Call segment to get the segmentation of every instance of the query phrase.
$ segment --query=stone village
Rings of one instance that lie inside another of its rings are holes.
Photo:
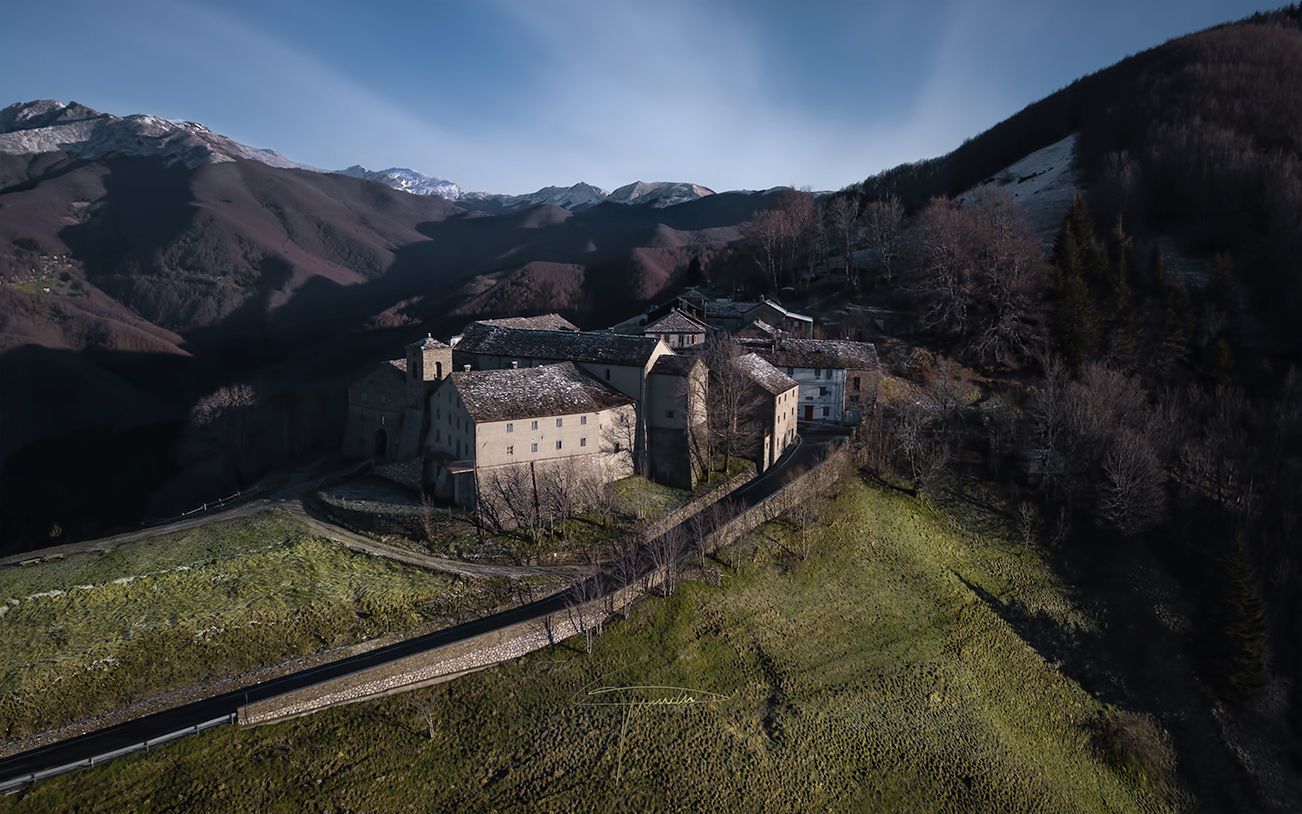
[[[634,473],[675,488],[692,489],[705,472],[710,388],[719,384],[720,370],[710,370],[702,357],[711,335],[734,335],[733,354],[726,361],[738,392],[735,423],[743,429],[737,454],[765,471],[797,442],[799,421],[854,425],[875,400],[880,370],[875,346],[865,342],[813,338],[813,320],[767,299],[749,303],[686,296],[607,330],[585,331],[557,314],[479,320],[445,342],[429,335],[408,345],[404,357],[380,363],[349,387],[343,453],[355,459],[369,459],[392,478],[464,509],[497,512],[512,501],[536,499],[542,481],[564,481],[578,496]]]

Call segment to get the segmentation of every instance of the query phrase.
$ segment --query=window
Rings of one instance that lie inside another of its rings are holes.
[[[361,390],[361,401],[364,402],[368,401],[368,397],[369,393],[365,390]]]
[[[815,368],[814,371],[814,378],[817,379],[821,378],[821,368]]]
[[[580,424],[583,425],[587,425],[588,421],[588,419],[587,415],[584,415],[580,417]]]
[[[509,433],[513,433],[513,423],[509,422],[508,422],[506,426],[506,432]]]
[[[826,387],[820,387],[819,390],[819,395],[822,396],[826,396],[828,391]]]
[[[537,453],[538,451],[538,443],[534,441],[531,445],[531,452],[533,453]]]
[[[788,376],[790,376],[794,374],[794,369],[791,367],[787,367],[786,371]]]
[[[858,391],[861,389],[859,376],[854,376],[852,380],[852,390]]]
[[[822,408],[822,416],[824,417],[828,417],[829,415],[829,407],[825,406],[823,407]]]
[[[531,430],[535,430],[534,431],[538,430],[539,424],[537,420],[533,420],[532,422],[531,420]]]
[[[674,410],[670,409],[666,411],[666,417],[669,418],[673,418],[674,416]]]
[[[514,449],[513,445],[508,445],[506,448],[506,455],[510,456],[514,455]]]
[[[558,439],[555,443],[555,448],[558,450],[562,449],[562,441]]]
[[[605,375],[606,380],[609,381],[611,378],[611,370],[610,368],[606,368]]]
[[[555,420],[555,424],[557,428],[561,428],[563,425],[563,419],[561,418],[556,418]]]
[[[587,445],[587,440],[589,440],[585,437],[580,438],[580,447],[586,447]]]

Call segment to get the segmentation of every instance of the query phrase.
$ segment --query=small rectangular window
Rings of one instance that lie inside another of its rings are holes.
[[[827,388],[825,387],[820,387],[819,390],[819,395],[822,396],[826,396],[827,394]]]
[[[531,420],[531,430],[537,431],[539,425],[537,420],[533,420],[532,422]]]
[[[513,423],[507,423],[506,428],[506,432],[509,433],[513,433]]]
[[[859,376],[855,376],[852,380],[852,386],[853,390],[858,391],[861,389]]]
[[[586,447],[587,445],[587,440],[589,440],[585,437],[580,438],[580,447]]]
[[[506,448],[506,453],[509,457],[514,454],[514,449],[513,445],[508,445]]]
[[[538,443],[534,441],[531,445],[531,452],[533,453],[537,453],[538,451]]]
[[[562,449],[562,441],[558,439],[555,443],[555,448],[558,450]]]
[[[791,376],[792,375],[794,374],[794,369],[791,367],[787,367],[786,372],[787,370],[787,375]]]
[[[583,425],[587,425],[588,421],[588,416],[584,415],[580,417],[580,424]]]
[[[607,368],[605,372],[605,377],[608,382],[611,378],[611,369]]]
[[[822,409],[822,416],[826,418],[829,414],[829,407],[824,406]]]
[[[821,369],[819,368],[815,368],[814,371],[814,378],[817,379],[821,378]]]
[[[563,419],[561,418],[556,418],[555,421],[555,426],[560,429],[563,425]]]

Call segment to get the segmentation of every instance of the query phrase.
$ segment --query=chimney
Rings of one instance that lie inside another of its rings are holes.
[[[466,372],[470,372],[471,370],[471,365],[467,363],[463,365],[463,371]]]
[[[511,363],[511,369],[518,369],[519,365],[518,361],[514,360]]]

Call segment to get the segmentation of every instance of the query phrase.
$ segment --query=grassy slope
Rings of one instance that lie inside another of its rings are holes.
[[[20,737],[185,684],[224,677],[413,626],[450,612],[471,590],[449,577],[357,554],[316,537],[284,514],[263,514],[124,545],[111,552],[80,554],[56,561],[0,570],[0,603],[8,600],[0,620],[0,738]]]
[[[1036,653],[970,585],[1065,627],[1085,624],[1040,560],[965,513],[966,529],[950,516],[895,493],[853,482],[819,515],[827,521],[814,558],[790,569],[770,555],[783,526],[771,523],[739,545],[742,564],[717,588],[688,583],[674,598],[643,603],[632,620],[609,629],[591,656],[562,647],[440,687],[251,731],[225,728],[160,751],[36,785],[25,797],[0,801],[12,810],[138,808],[147,803],[190,810],[248,811],[329,807],[350,810],[650,810],[970,810],[1007,811],[1162,810],[1166,802],[1103,762],[1091,744],[1086,724],[1099,705]],[[727,699],[713,704],[638,708],[629,715],[621,754],[625,709],[577,704],[591,685],[675,685],[722,693]],[[426,734],[425,708],[433,714],[434,739]]]

